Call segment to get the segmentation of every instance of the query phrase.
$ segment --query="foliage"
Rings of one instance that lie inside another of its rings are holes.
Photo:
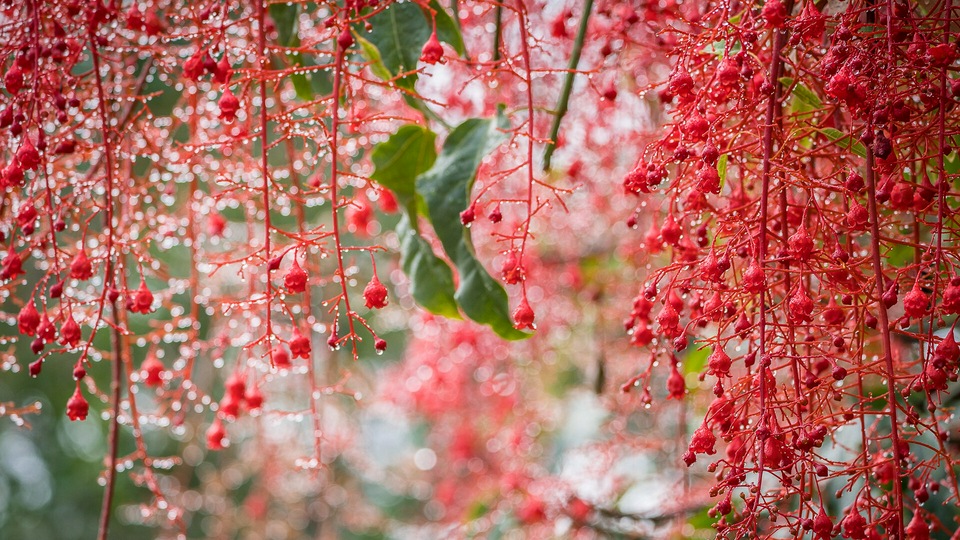
[[[954,405],[960,356],[953,332],[960,309],[955,193],[958,83],[953,3],[635,2],[218,2],[28,0],[0,3],[3,57],[0,292],[9,326],[2,350],[0,458],[0,531],[18,537],[60,518],[78,523],[63,535],[143,535],[144,526],[170,537],[228,537],[244,531],[271,537],[618,537],[947,538],[958,526]],[[103,494],[96,520],[90,493]]]

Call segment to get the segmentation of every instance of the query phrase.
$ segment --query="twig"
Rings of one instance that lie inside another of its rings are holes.
[[[568,68],[557,107],[555,111],[548,142],[544,150],[543,163],[543,171],[549,171],[552,155],[556,148],[556,143],[559,133],[560,124],[568,109],[570,96],[581,54],[589,19],[593,4],[593,0],[586,0],[582,12],[577,35],[575,39]]]

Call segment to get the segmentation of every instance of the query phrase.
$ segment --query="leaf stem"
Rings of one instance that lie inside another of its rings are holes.
[[[543,161],[543,171],[549,171],[552,157],[555,150],[561,122],[568,109],[569,101],[577,69],[580,59],[589,19],[593,5],[593,0],[586,0],[584,4],[577,35],[574,42],[570,60],[558,103],[555,111],[548,141],[544,150]]]

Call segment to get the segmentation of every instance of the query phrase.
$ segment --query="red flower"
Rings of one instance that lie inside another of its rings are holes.
[[[710,193],[719,194],[721,189],[720,176],[716,168],[710,165],[706,165],[701,167],[697,174],[697,189],[703,192]]]
[[[960,347],[954,339],[953,331],[951,328],[945,337],[937,346],[934,352],[934,361],[942,364],[940,365],[950,365],[955,364],[960,356]]]
[[[675,362],[671,367],[671,372],[667,380],[668,398],[671,399],[682,399],[685,393],[686,388],[684,379],[678,370]]]
[[[282,368],[287,367],[291,365],[289,353],[287,351],[282,345],[276,345],[271,352],[271,359],[272,363],[275,367]]]
[[[822,506],[814,521],[813,530],[818,537],[824,540],[830,540],[833,536],[832,532],[833,528],[833,524],[830,518],[826,513],[824,508]]]
[[[226,219],[218,212],[214,211],[207,217],[207,234],[214,237],[222,236],[226,226]]]
[[[307,280],[308,277],[306,272],[301,268],[296,259],[296,257],[294,257],[293,265],[284,278],[284,284],[290,292],[296,293],[300,293],[306,290]]]
[[[709,371],[718,377],[728,376],[732,365],[731,358],[726,354],[721,345],[718,344],[717,346],[708,358]]]
[[[501,266],[501,278],[508,284],[516,284],[523,280],[524,276],[524,270],[520,262],[519,256],[516,251],[512,250],[506,253]]]
[[[85,280],[90,278],[93,274],[92,264],[85,254],[85,251],[81,250],[75,257],[70,266],[70,277],[79,280]]]
[[[224,54],[220,61],[216,65],[213,75],[213,80],[222,84],[227,84],[232,76],[233,72],[226,54]]]
[[[789,315],[791,322],[798,323],[810,322],[812,319],[811,315],[814,308],[814,304],[805,291],[803,287],[799,287],[791,297],[789,301]]]
[[[919,511],[914,513],[914,515],[905,530],[908,540],[929,540],[930,536],[930,530],[928,525],[922,518]]]
[[[309,338],[301,334],[299,330],[295,330],[294,334],[289,344],[290,350],[294,357],[295,358],[301,358],[308,359],[311,353],[311,343]]]
[[[22,260],[19,254],[15,252],[12,244],[11,244],[5,257],[2,264],[2,270],[0,270],[0,279],[5,280],[16,278],[18,276],[25,273],[22,269]]]
[[[915,282],[913,287],[909,293],[903,299],[904,310],[907,316],[915,318],[922,317],[927,310],[929,303],[929,299],[920,288],[918,282]]]
[[[388,303],[387,297],[388,293],[386,287],[381,283],[376,275],[374,275],[370,282],[366,286],[363,292],[363,296],[365,300],[365,304],[367,308],[371,308],[380,309],[386,306]]]
[[[18,328],[21,333],[30,336],[35,335],[39,324],[40,324],[40,316],[31,298],[23,307],[18,314]]]
[[[30,140],[27,139],[17,152],[16,158],[20,166],[25,170],[33,170],[40,164],[40,157],[39,153]]]
[[[716,438],[712,431],[703,423],[695,432],[691,440],[689,451],[695,454],[704,454],[713,455],[715,452],[715,448]]]
[[[256,410],[262,407],[264,398],[258,387],[254,385],[244,394],[244,399],[249,410]]]
[[[162,375],[166,367],[151,353],[144,361],[141,367],[143,374],[142,379],[147,386],[154,387],[158,386],[162,384]]]
[[[56,329],[45,312],[41,317],[40,322],[37,328],[37,336],[44,342],[53,342],[56,336]]]
[[[766,278],[764,270],[756,260],[753,259],[743,275],[743,286],[748,292],[755,293],[760,293],[766,288]]]
[[[239,101],[228,87],[223,94],[218,104],[220,111],[219,118],[228,123],[233,122],[236,118],[236,114],[239,109],[240,104]]]
[[[439,41],[438,41],[435,29],[423,47],[421,53],[420,61],[430,64],[435,64],[442,59],[444,51]]]
[[[246,383],[244,379],[244,376],[234,371],[225,383],[225,389],[227,394],[237,399],[238,400],[242,398],[246,391]]]
[[[146,286],[145,281],[142,280],[140,285],[129,306],[130,311],[137,313],[145,314],[150,312],[154,299],[154,297],[150,290]]]
[[[224,443],[226,436],[225,430],[220,418],[216,418],[207,431],[206,434],[207,447],[211,450],[222,450],[224,447]]]
[[[768,28],[778,28],[784,25],[787,15],[787,10],[783,3],[778,0],[770,0],[764,4],[761,14]]]
[[[851,509],[850,513],[842,520],[843,536],[850,539],[857,540],[863,540],[866,536],[866,521],[861,514],[854,509]]]
[[[674,338],[680,334],[679,321],[679,315],[671,303],[667,302],[657,316],[657,321],[660,326],[660,331],[669,338]]]
[[[76,347],[80,341],[81,335],[81,330],[78,324],[70,314],[67,314],[65,323],[61,326],[59,342],[63,345],[71,347]]]
[[[193,81],[197,81],[204,73],[203,59],[206,53],[202,50],[198,50],[195,54],[185,61],[183,65],[183,72],[184,76]]]
[[[4,74],[4,83],[8,92],[13,95],[17,94],[22,89],[24,82],[23,74],[19,67],[15,64]]]
[[[81,392],[79,386],[77,386],[74,393],[68,401],[66,412],[71,421],[81,420],[85,420],[88,414],[89,408],[88,402],[86,401]]]
[[[806,261],[812,253],[814,248],[814,244],[812,239],[805,228],[801,227],[792,235],[788,239],[788,244],[792,255],[800,261]]]
[[[546,519],[546,511],[544,503],[538,498],[530,495],[520,508],[517,509],[517,518],[523,523],[528,525],[537,523]]]
[[[517,329],[529,329],[534,330],[536,327],[534,322],[535,318],[535,315],[525,296],[512,315]]]

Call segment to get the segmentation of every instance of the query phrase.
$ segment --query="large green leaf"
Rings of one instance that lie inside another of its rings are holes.
[[[437,158],[435,146],[436,134],[425,127],[409,124],[402,127],[386,141],[377,145],[372,151],[371,158],[376,170],[370,177],[392,191],[403,206],[409,209],[413,203],[416,192],[416,178],[431,168]]]
[[[295,3],[291,4],[287,3],[283,4],[276,3],[269,6],[269,13],[275,24],[278,34],[278,43],[283,46],[288,47],[296,46],[299,44],[298,25],[298,21],[300,5]]]
[[[398,75],[416,70],[423,46],[430,37],[433,26],[428,16],[420,6],[413,2],[393,3],[368,21],[373,30],[366,34],[360,43],[364,56],[373,64],[374,74],[384,79],[390,79]],[[464,47],[461,35],[455,23],[437,2],[433,1],[430,5],[436,12],[435,20],[439,39],[448,43],[460,54],[464,54]],[[416,81],[416,74],[399,78],[396,83],[401,87],[412,89]]]
[[[360,46],[361,54],[368,63],[373,74],[381,79],[386,81],[393,78],[392,74],[385,64],[378,48],[372,43],[358,34],[354,37]]]
[[[451,45],[459,56],[464,56],[466,52],[461,33],[457,23],[436,0],[431,0],[430,6],[435,12],[435,20],[438,39]]]
[[[417,218],[406,216],[397,224],[397,231],[401,244],[402,269],[411,282],[411,294],[417,303],[432,313],[451,318],[461,319],[454,296],[454,284],[452,271],[446,263],[435,255],[430,245],[412,227],[409,220]]]
[[[431,168],[417,179],[416,188],[428,207],[430,220],[448,256],[457,268],[460,281],[455,297],[465,314],[473,320],[489,326],[502,337],[509,339],[522,339],[529,335],[514,328],[509,312],[507,294],[501,285],[489,275],[476,258],[467,228],[461,224],[460,214],[470,204],[470,194],[481,160],[504,140],[504,135],[500,130],[505,127],[506,120],[501,114],[495,119],[469,119],[453,130],[449,135],[438,158]]]
[[[391,75],[414,71],[417,67],[423,44],[429,39],[431,29],[421,8],[415,2],[393,4],[369,20],[372,30],[366,37],[370,44],[379,51],[382,64]],[[397,80],[398,85],[412,89],[416,79],[414,75]]]

